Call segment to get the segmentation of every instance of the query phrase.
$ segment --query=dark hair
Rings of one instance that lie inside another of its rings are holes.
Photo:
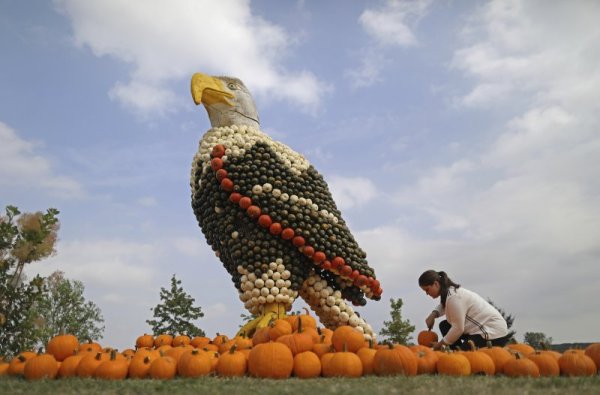
[[[460,284],[454,283],[447,275],[444,271],[427,270],[421,274],[418,280],[419,286],[428,286],[432,285],[436,280],[440,284],[440,288],[441,304],[445,307],[447,297],[449,288],[453,287],[457,290],[460,286]]]

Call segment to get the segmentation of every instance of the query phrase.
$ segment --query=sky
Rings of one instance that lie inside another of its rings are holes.
[[[427,269],[445,270],[454,281],[490,300],[514,316],[518,341],[527,332],[543,332],[557,343],[599,341],[600,297],[600,3],[595,1],[454,1],[450,0],[374,1],[110,0],[0,1],[0,206],[13,205],[30,212],[58,208],[61,225],[55,256],[28,266],[28,276],[62,270],[67,278],[84,282],[86,298],[100,306],[105,320],[104,344],[120,348],[131,347],[137,337],[147,331],[162,286],[168,288],[174,273],[206,315],[197,323],[210,337],[218,333],[235,334],[245,311],[228,274],[206,243],[191,208],[189,180],[192,160],[202,135],[211,127],[204,109],[194,105],[188,88],[193,72],[240,77],[253,93],[264,132],[304,155],[324,177],[342,214],[385,290],[381,300],[356,309],[378,332],[390,315],[389,298],[403,299],[402,316],[423,331],[425,318],[436,305],[417,285],[418,276]],[[297,311],[305,305],[298,299],[292,308]]]

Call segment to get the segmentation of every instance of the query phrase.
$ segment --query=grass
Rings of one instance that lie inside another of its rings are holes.
[[[474,376],[461,378],[438,376],[396,377],[379,377],[369,376],[357,379],[325,378],[306,380],[295,379],[281,380],[266,380],[249,378],[231,379],[212,377],[197,379],[177,379],[165,381],[153,380],[134,380],[108,381],[88,379],[46,380],[31,382],[18,378],[0,378],[0,394],[44,394],[117,394],[121,395],[130,394],[194,394],[229,395],[255,393],[262,395],[309,394],[327,395],[340,394],[348,395],[361,394],[426,394],[443,393],[448,395],[457,394],[564,394],[568,393],[587,394],[600,394],[600,376],[580,378],[559,377],[530,379],[524,378],[513,379],[501,376],[495,377]]]

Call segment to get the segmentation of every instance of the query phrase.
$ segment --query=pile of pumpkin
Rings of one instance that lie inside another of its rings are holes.
[[[329,377],[359,377],[365,375],[400,375],[413,376],[419,374],[470,375],[476,374],[516,376],[579,376],[596,374],[600,363],[600,343],[591,344],[586,350],[570,350],[563,353],[552,351],[537,351],[526,344],[512,344],[504,348],[490,346],[486,348],[460,352],[434,351],[427,345],[438,337],[434,332],[424,331],[418,335],[419,345],[377,344],[366,342],[362,333],[350,326],[341,326],[334,330],[318,328],[315,319],[306,313],[272,321],[268,327],[257,330],[252,338],[237,336],[230,339],[225,335],[218,335],[214,338],[162,335],[154,337],[146,334],[137,338],[135,348],[120,352],[93,342],[80,343],[74,335],[59,335],[50,340],[44,353],[22,352],[9,362],[0,362],[0,375],[22,376],[28,379],[82,377],[109,379],[141,378],[168,379],[176,377],[198,377],[212,375],[227,377],[244,376],[267,378],[287,378],[293,375],[298,378]]]

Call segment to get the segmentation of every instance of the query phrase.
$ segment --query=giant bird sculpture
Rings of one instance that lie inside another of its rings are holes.
[[[266,325],[274,318],[283,318],[298,296],[302,297],[327,328],[334,328],[344,324],[356,327],[368,339],[374,336],[371,326],[353,310],[352,305],[361,306],[366,304],[365,296],[379,301],[382,290],[373,270],[366,261],[366,254],[358,245],[344,221],[323,178],[303,156],[282,143],[273,140],[261,131],[257,111],[250,93],[240,79],[227,77],[214,77],[199,73],[192,76],[191,89],[194,102],[205,106],[212,126],[203,136],[193,162],[191,177],[192,207],[207,241],[228,271],[245,307],[255,318],[239,331],[249,334]]]

